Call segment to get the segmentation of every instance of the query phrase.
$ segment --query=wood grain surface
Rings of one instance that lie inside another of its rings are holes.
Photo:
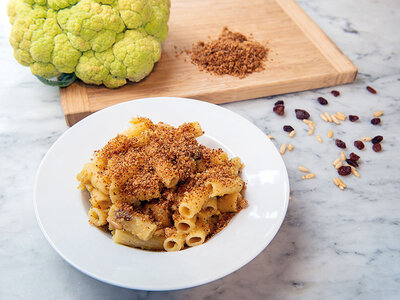
[[[61,101],[67,124],[72,125],[93,112],[118,103],[138,98],[168,96],[193,98],[216,103],[222,103],[337,85],[354,81],[357,74],[357,68],[293,0],[254,0],[250,1],[234,0],[172,0],[169,35],[163,46],[162,57],[148,77],[139,83],[130,83],[123,87],[116,89],[87,85],[79,81],[66,88],[60,88]],[[243,79],[230,76],[215,76],[198,70],[185,53],[179,54],[181,50],[190,49],[193,44],[201,40],[206,41],[219,35],[225,25],[232,31],[238,31],[246,35],[252,34],[255,40],[266,44],[270,49],[264,71],[251,74]]]

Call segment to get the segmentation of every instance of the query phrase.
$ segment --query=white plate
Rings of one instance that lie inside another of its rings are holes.
[[[34,202],[37,219],[44,234],[51,245],[66,261],[82,272],[99,280],[118,286],[143,290],[171,290],[192,287],[210,282],[232,273],[252,260],[268,245],[277,232],[283,221],[288,206],[289,186],[287,172],[281,156],[266,135],[254,125],[242,117],[219,106],[195,100],[178,98],[148,98],[119,104],[90,115],[66,131],[53,145],[44,158],[37,173]],[[199,121],[206,134],[198,140],[209,147],[222,147],[231,156],[239,156],[245,165],[241,176],[247,183],[246,198],[249,203],[248,207],[233,218],[227,227],[205,244],[178,252],[153,252],[140,250],[113,243],[110,235],[89,224],[87,215],[89,204],[86,196],[77,187],[76,175],[90,158],[94,150],[99,149],[111,138],[128,127],[130,119],[136,116],[149,117],[154,122],[163,122],[173,125],[179,125],[184,122]]]

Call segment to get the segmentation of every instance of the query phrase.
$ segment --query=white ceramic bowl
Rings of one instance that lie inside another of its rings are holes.
[[[82,272],[99,280],[122,287],[144,290],[171,290],[192,287],[210,282],[234,272],[252,260],[269,244],[282,224],[288,206],[289,188],[287,172],[281,156],[266,135],[254,125],[242,117],[219,106],[195,100],[169,97],[135,100],[116,105],[92,114],[69,129],[55,142],[44,158],[37,173],[34,201],[37,219],[44,234],[51,245],[65,260]],[[198,140],[209,147],[221,147],[231,156],[239,156],[245,165],[241,175],[247,183],[245,196],[249,203],[248,207],[233,218],[227,227],[204,244],[178,252],[153,252],[136,249],[116,244],[111,239],[111,235],[88,224],[87,214],[89,206],[87,196],[77,189],[76,175],[90,158],[94,150],[99,149],[111,138],[128,127],[130,119],[136,116],[149,117],[154,122],[163,122],[177,126],[184,122],[199,121],[206,134]]]

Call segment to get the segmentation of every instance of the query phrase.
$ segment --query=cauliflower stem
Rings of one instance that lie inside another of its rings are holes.
[[[76,77],[89,84],[104,85],[110,88],[115,88],[125,85],[127,81],[137,82],[148,76],[161,55],[161,43],[167,38],[170,0],[10,0],[8,4],[8,14],[12,27],[10,37],[10,43],[14,50],[14,56],[19,63],[30,68],[32,73],[39,78],[41,82],[54,86],[67,86],[73,82]]]

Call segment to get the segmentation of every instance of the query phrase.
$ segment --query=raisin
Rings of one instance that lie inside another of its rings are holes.
[[[346,143],[339,139],[336,139],[335,143],[337,147],[342,148],[342,149],[346,148]]]
[[[359,166],[357,162],[352,160],[353,159],[346,159],[346,162],[350,165],[354,167],[358,167]]]
[[[383,136],[377,135],[379,136],[376,136],[370,141],[374,144],[380,143],[383,139]]]
[[[323,105],[327,105],[328,103],[328,101],[324,98],[322,97],[318,97],[317,99],[320,104]]]
[[[364,149],[365,146],[363,142],[359,140],[357,140],[354,142],[354,146],[360,150]]]
[[[380,143],[376,143],[378,144],[374,144],[372,148],[374,150],[372,151],[379,152],[383,149],[382,148]]]
[[[360,158],[361,157],[356,154],[352,152],[353,153],[350,153],[349,157],[351,160],[356,162],[356,160],[357,162]]]
[[[352,122],[354,122],[360,119],[359,118],[357,115],[349,115],[349,120]]]
[[[280,101],[275,102],[274,106],[279,105],[284,105],[284,101],[282,100],[278,100]]]
[[[284,105],[276,105],[275,107],[274,105],[273,111],[277,114],[281,116],[284,115],[284,107],[285,109]]]
[[[338,174],[342,176],[346,176],[350,174],[351,174],[351,167],[349,166],[341,166],[338,170]]]
[[[371,124],[376,125],[380,124],[381,120],[380,118],[374,118],[372,119],[371,120]]]
[[[300,109],[295,109],[296,117],[296,118],[301,120],[305,119],[309,119],[310,115],[307,111]]]
[[[340,94],[340,92],[336,90],[332,90],[331,93],[334,97],[338,97]]]
[[[284,131],[286,132],[290,132],[294,130],[292,126],[288,125],[284,125],[283,128]]]
[[[367,86],[366,88],[369,92],[373,94],[377,94],[377,91],[373,88],[371,86]]]

